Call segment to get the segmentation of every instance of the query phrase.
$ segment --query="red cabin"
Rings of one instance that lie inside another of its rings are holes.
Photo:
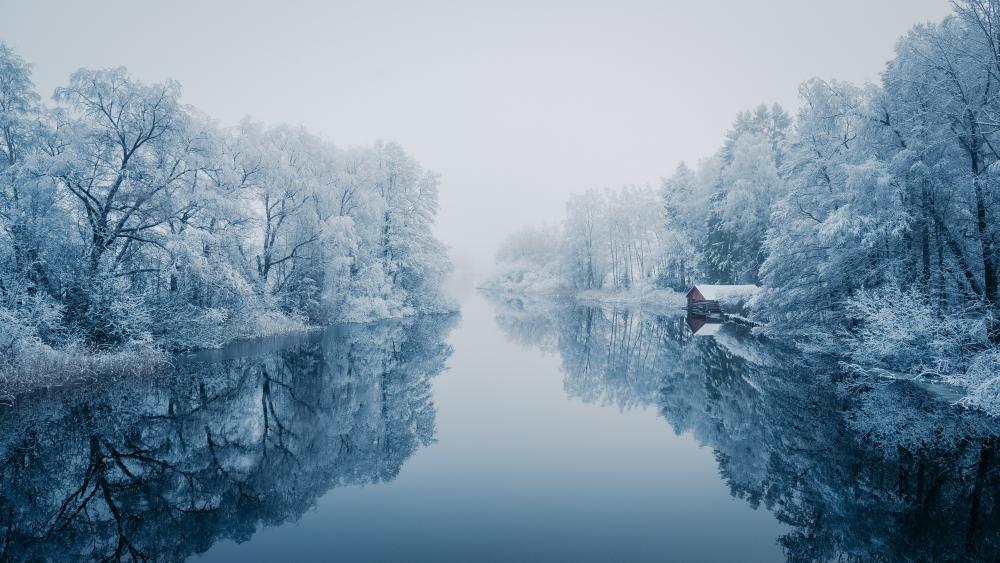
[[[693,315],[705,316],[714,315],[721,315],[721,305],[719,301],[711,290],[711,286],[694,286],[686,293],[688,311]]]
[[[688,310],[693,314],[706,316],[711,315],[718,316],[722,314],[721,304],[724,300],[731,305],[744,302],[751,296],[759,291],[759,287],[752,285],[719,285],[701,284],[693,286],[686,294]]]

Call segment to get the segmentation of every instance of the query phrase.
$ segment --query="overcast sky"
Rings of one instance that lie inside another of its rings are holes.
[[[174,78],[183,84],[184,100],[229,125],[248,114],[264,122],[301,124],[342,146],[368,144],[379,138],[399,141],[427,168],[442,174],[439,232],[463,270],[474,264],[482,276],[503,236],[521,226],[559,219],[567,194],[589,188],[660,182],[681,161],[696,162],[714,152],[737,112],[765,102],[797,107],[797,85],[812,76],[874,82],[899,36],[917,22],[940,19],[951,10],[945,0],[620,1],[366,2],[78,1],[0,0],[0,37],[35,66],[34,82],[46,98],[78,67],[126,66],[145,81]]]

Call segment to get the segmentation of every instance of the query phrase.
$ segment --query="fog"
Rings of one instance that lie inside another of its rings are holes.
[[[75,68],[125,65],[142,80],[177,79],[183,86],[183,100],[228,125],[248,115],[265,122],[301,124],[342,146],[372,143],[376,138],[398,140],[423,166],[442,174],[438,235],[451,247],[459,278],[479,279],[489,270],[496,247],[506,234],[524,225],[558,219],[568,193],[588,188],[657,182],[681,161],[695,162],[713,152],[737,112],[762,102],[796,108],[798,83],[813,76],[854,81],[876,80],[898,37],[915,23],[943,17],[951,8],[944,0],[809,2],[510,2],[166,2],[158,4],[128,2],[64,3],[3,0],[0,4],[0,38],[35,65],[33,77],[41,93],[50,94]]]

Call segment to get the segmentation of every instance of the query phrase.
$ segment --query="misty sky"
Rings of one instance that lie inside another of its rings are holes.
[[[584,2],[217,2],[213,1],[127,2],[64,2],[0,0],[0,37],[35,66],[35,83],[45,97],[77,67],[126,66],[145,81],[175,78],[183,84],[184,100],[228,125],[247,115],[266,122],[301,124],[342,146],[370,143],[379,138],[400,141],[425,167],[442,174],[439,234],[453,249],[454,260],[464,270],[475,263],[479,278],[492,262],[494,249],[507,233],[521,226],[559,219],[567,194],[593,187],[615,187],[628,183],[656,183],[682,160],[695,162],[715,151],[737,112],[766,101],[796,107],[798,84],[809,77],[876,80],[898,37],[915,23],[940,19],[951,10],[945,0],[740,1]]]

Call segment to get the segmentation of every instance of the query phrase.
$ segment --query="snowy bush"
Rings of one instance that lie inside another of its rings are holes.
[[[953,312],[946,315],[939,315],[925,297],[916,289],[902,289],[897,285],[893,284],[876,290],[860,290],[846,305],[851,323],[843,334],[848,356],[855,367],[889,373],[902,373],[946,377],[961,373],[967,368],[966,359],[988,346],[987,330],[992,319],[979,308]]]
[[[869,374],[913,377],[926,376],[964,388],[967,395],[960,401],[964,405],[980,409],[994,416],[1000,416],[1000,348],[988,340],[988,331],[995,321],[992,314],[981,307],[972,307],[940,316],[920,292],[914,289],[904,290],[894,284],[877,290],[859,292],[847,305],[853,324],[844,336],[850,361],[844,364],[852,370]]]
[[[497,268],[497,272],[486,282],[486,287],[493,290],[514,293],[537,294],[553,294],[562,293],[568,290],[568,285],[561,279],[558,268],[551,264],[543,265],[527,261],[514,261],[500,264]]]
[[[951,382],[963,386],[968,390],[968,395],[962,400],[963,404],[980,409],[994,416],[1000,416],[1000,349],[994,347],[973,357],[964,373],[947,378]]]
[[[262,311],[256,315],[242,319],[235,327],[235,336],[243,338],[272,336],[282,334],[307,330],[310,326],[304,317],[285,314],[278,311]]]

